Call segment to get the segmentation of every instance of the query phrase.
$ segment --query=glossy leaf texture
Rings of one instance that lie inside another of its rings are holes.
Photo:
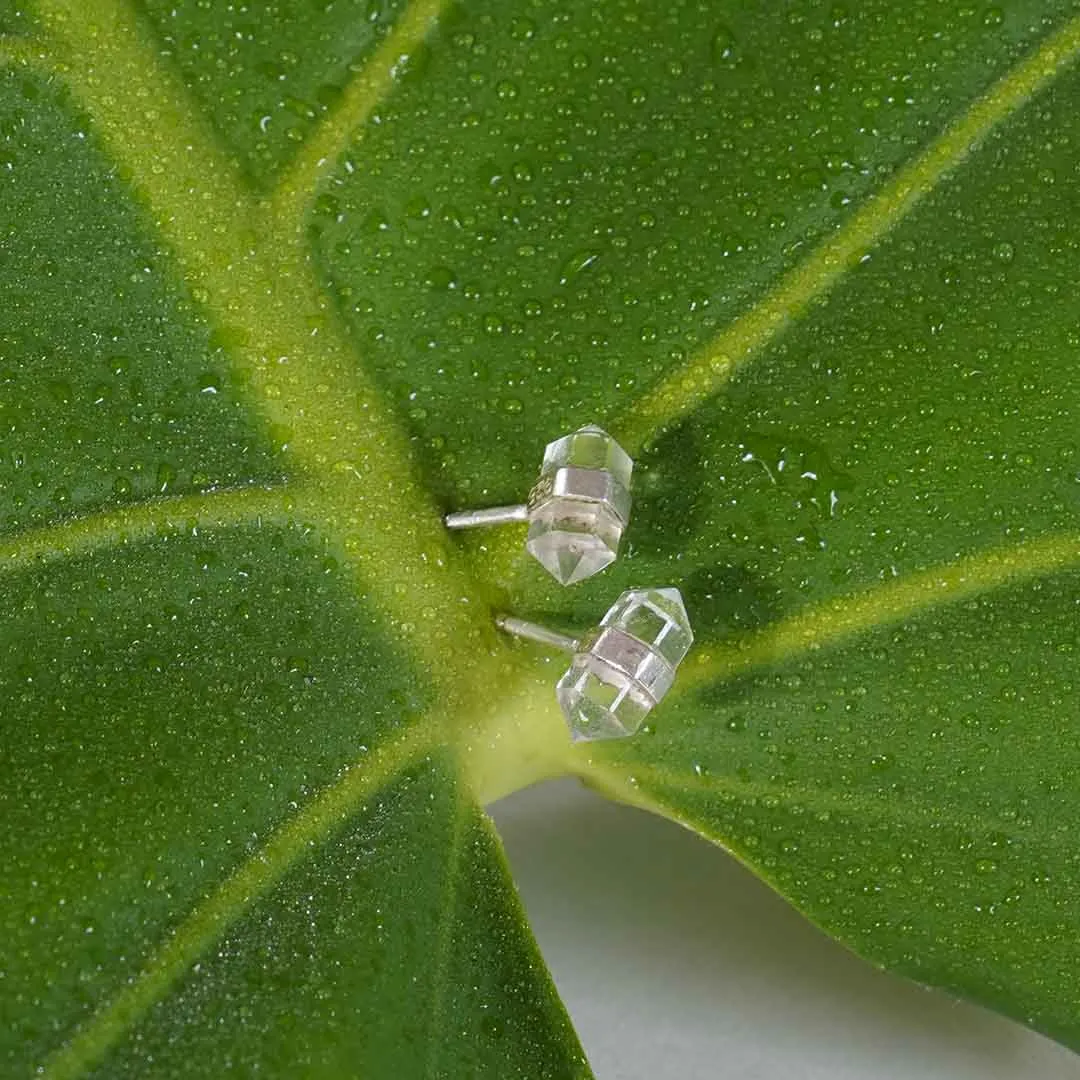
[[[18,1076],[221,1074],[578,1077],[588,1070],[524,922],[483,803],[532,780],[569,771],[610,794],[675,818],[735,852],[829,931],[877,963],[999,1009],[1078,1046],[1078,989],[1074,675],[1078,589],[1075,272],[1080,16],[1072,3],[943,4],[359,3],[252,6],[42,0],[26,9],[0,5],[0,535],[4,1070]],[[497,639],[492,614],[508,610],[570,630],[589,626],[628,585],[679,586],[699,642],[645,731],[619,744],[571,746],[551,692],[559,661]],[[621,560],[585,585],[562,591],[523,555],[521,530],[448,537],[442,511],[523,498],[548,440],[592,420],[607,426],[638,457],[635,509]]]

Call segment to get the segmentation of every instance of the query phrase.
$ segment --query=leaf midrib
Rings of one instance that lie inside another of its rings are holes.
[[[164,67],[148,41],[149,29],[119,0],[38,0],[47,36],[61,47],[66,85],[94,120],[95,132],[143,200],[209,321],[232,332],[229,362],[246,376],[254,403],[268,423],[290,433],[286,455],[301,483],[296,493],[298,507],[337,547],[343,561],[377,597],[382,610],[390,613],[391,632],[411,653],[430,663],[445,656],[446,642],[494,635],[481,608],[475,615],[459,598],[475,594],[430,500],[419,484],[400,425],[357,360],[342,324],[326,297],[301,237],[306,203],[289,203],[299,219],[285,223],[245,183],[237,167],[219,147],[210,126],[196,115],[179,75]],[[411,587],[403,589],[364,569],[389,550]],[[460,664],[434,666],[444,700],[462,698]],[[393,32],[379,54],[397,49]]]
[[[64,45],[62,74],[73,94],[94,119],[96,130],[147,202],[189,285],[204,295],[207,314],[248,339],[230,357],[249,374],[256,404],[269,422],[294,428],[290,457],[302,482],[289,487],[294,511],[308,516],[339,547],[343,563],[376,593],[392,633],[436,673],[444,701],[466,714],[470,679],[486,682],[505,663],[498,647],[476,648],[477,637],[491,634],[490,621],[418,481],[399,424],[359,365],[298,238],[315,185],[392,82],[386,72],[366,71],[327,127],[316,133],[270,200],[256,198],[190,103],[178,75],[161,67],[137,17],[119,0],[40,0],[38,7],[54,39]],[[714,342],[637,401],[614,429],[635,450],[723,386],[739,364],[760,353],[813,301],[831,289],[862,253],[898,223],[984,136],[1062,70],[1080,49],[1080,17],[1045,40],[821,246]],[[205,926],[205,933],[178,933],[197,954],[306,851],[289,839],[325,826],[324,798],[346,813],[368,791],[393,777],[367,765],[305,808],[180,927]],[[53,1061],[54,1075],[71,1075],[94,1058],[183,973],[189,955],[166,944],[135,983],[101,1012]],[[10,539],[3,550],[10,558],[20,548],[61,555],[96,541],[117,542],[175,523],[176,504],[155,503],[119,511]],[[429,0],[415,0],[373,58],[382,63],[420,42],[440,5]],[[259,498],[219,494],[192,497],[183,509],[221,523],[237,523],[258,506]],[[397,744],[378,751],[402,766],[447,733],[426,722]],[[413,590],[402,591],[365,568],[393,549],[396,565],[408,564]],[[446,654],[465,644],[494,656],[488,664],[455,664]],[[39,63],[40,51],[31,45],[8,52],[17,62]],[[274,874],[257,880],[257,867],[271,849],[277,852]],[[274,378],[288,357],[288,393]],[[247,874],[255,888],[238,892],[231,883]],[[264,509],[274,513],[275,492]],[[473,776],[488,775],[473,763]]]

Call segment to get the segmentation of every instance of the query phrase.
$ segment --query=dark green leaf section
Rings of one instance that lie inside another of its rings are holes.
[[[717,399],[658,442],[640,486],[634,549],[608,585],[669,578],[680,583],[704,649],[864,588],[873,588],[987,549],[1014,546],[1021,564],[1025,540],[1075,532],[1077,504],[1077,321],[1069,303],[1080,239],[1065,178],[1075,172],[1077,74],[1071,71],[1006,125],[835,293]],[[1078,1047],[1075,922],[1080,873],[1074,851],[1076,746],[1074,708],[1077,577],[1069,572],[833,645],[820,654],[778,655],[770,667],[665,704],[645,741],[600,754],[674,815],[735,850],[823,926],[864,954],[893,969],[980,1000]]]
[[[1026,1021],[1075,1047],[1080,1045],[1074,1004],[1080,994],[1080,947],[1073,929],[1080,915],[1080,861],[1075,842],[1075,780],[1080,764],[1075,725],[1077,572],[1069,572],[875,632],[850,647],[798,659],[673,701],[649,738],[613,754],[644,793],[681,820],[735,850],[828,931],[888,968],[942,986]]]
[[[514,499],[536,466],[536,446],[574,424],[613,417],[664,371],[686,359],[833,228],[1046,32],[1042,20],[1069,5],[1009,5],[1009,16],[975,7],[910,4],[644,4],[611,0],[536,10],[497,2],[472,4],[436,38],[424,76],[397,89],[332,187],[316,220],[324,259],[367,362],[378,370],[419,438],[431,483],[446,500]]]
[[[208,1060],[227,1074],[303,1075],[314,1078],[370,1077],[562,1080],[589,1075],[566,1016],[553,997],[548,976],[524,927],[498,844],[483,813],[463,804],[451,773],[436,760],[413,769],[368,802],[234,925],[215,951],[189,973],[166,1009],[153,1010],[93,1075],[103,1077],[204,1077]]]
[[[175,537],[0,579],[5,610],[0,685],[5,782],[0,789],[0,860],[6,871],[1,933],[7,1020],[0,1028],[0,1072],[23,1076],[79,1022],[85,1022],[136,974],[173,928],[239,865],[259,852],[273,830],[377,746],[407,726],[428,704],[423,680],[385,643],[364,605],[353,599],[347,578],[303,530],[261,529]]]
[[[1073,70],[1000,130],[820,307],[732,383],[725,394],[664,435],[642,461],[636,475],[636,504],[625,557],[568,601],[558,594],[529,597],[533,614],[582,619],[612,591],[647,580],[679,582],[703,643],[714,643],[854,590],[892,581],[965,555],[1075,529],[1080,501],[1080,461],[1075,434],[1080,417],[1080,321],[1068,303],[1080,239],[1068,182],[1080,128],[1075,107],[1080,76]]]
[[[285,467],[272,456],[269,438],[242,404],[244,388],[228,375],[224,345],[200,319],[197,302],[177,279],[169,255],[154,244],[151,224],[135,206],[114,164],[102,158],[85,121],[67,112],[62,87],[19,69],[0,70],[0,348],[0,531],[27,526],[111,503],[279,477]]]
[[[398,0],[352,0],[315,4],[307,0],[282,0],[272,4],[240,5],[205,4],[196,0],[150,0],[145,7],[166,56],[176,64],[209,118],[257,185],[266,188],[328,110],[338,102],[347,83],[360,72],[369,54],[392,26],[402,3]]]
[[[0,34],[17,34],[24,33],[31,29],[32,23],[29,11],[24,5],[8,0],[1,0],[0,5]]]
[[[946,562],[958,555],[1075,528],[1080,500],[1080,456],[1075,435],[1080,414],[1080,320],[1066,299],[1073,289],[1080,236],[1067,177],[1074,173],[1080,77],[1074,69],[1006,125],[848,280],[831,301],[793,329],[777,349],[738,378],[728,392],[659,444],[641,490],[637,553],[648,563],[676,552],[702,628],[710,636],[760,621],[771,609],[796,609],[811,601]]]
[[[1025,583],[948,607],[949,590],[923,592],[923,612],[865,605],[861,637],[844,632],[845,595],[1006,544],[1021,571],[1031,546],[1075,529],[1077,372],[1075,154],[1080,76],[1066,72],[954,172],[923,178],[934,193],[712,402],[658,437],[637,468],[635,515],[619,563],[570,592],[476,545],[478,578],[451,593],[475,611],[500,590],[500,606],[581,630],[628,584],[681,587],[705,657],[632,742],[582,749],[570,765],[614,794],[649,803],[735,849],[823,925],[880,963],[985,1001],[1079,1046],[1075,948],[1073,661],[1076,578],[1035,559]],[[0,1071],[160,1075],[273,1072],[413,1076],[580,1076],[585,1068],[526,932],[491,829],[451,776],[445,733],[488,722],[508,768],[529,769],[527,741],[503,715],[450,716],[432,686],[447,674],[407,655],[416,626],[390,600],[411,590],[392,543],[321,536],[296,526],[205,529],[4,574],[0,662],[4,1005]],[[1076,9],[1072,3],[1010,4],[1008,12],[937,4],[498,4],[455,7],[399,74],[315,202],[309,237],[365,366],[397,409],[437,500],[458,504],[523,496],[544,442],[572,425],[616,417],[661,375],[685,363],[838,229]],[[187,123],[182,155],[140,140],[140,190],[162,205],[134,207],[123,167],[101,156],[92,118],[75,114],[56,76],[31,75],[34,47],[14,47],[0,78],[0,529],[9,532],[128,500],[282,476],[281,438],[257,419],[258,393],[316,423],[320,377],[245,382],[225,374],[248,345],[202,324],[208,310],[227,321],[261,294],[237,276],[248,242],[229,232],[230,250],[199,252],[183,185],[153,184],[155,153],[188,167],[204,127]],[[139,17],[163,64],[178,66],[217,134],[265,190],[399,16],[398,7],[288,3],[265,6],[148,3]],[[313,476],[305,506],[349,530],[354,455],[395,473],[393,423],[365,421],[366,396],[351,427],[307,433]],[[778,646],[723,683],[718,649],[753,630]],[[188,288],[154,238],[164,220],[176,245],[226,296]],[[217,222],[243,204],[260,251],[258,204],[225,183],[207,186]],[[134,124],[82,85],[120,157]],[[301,237],[303,193],[285,187],[273,236]],[[819,652],[781,632],[807,607],[821,612]],[[54,24],[91,43],[83,7],[57,3]],[[127,21],[108,43],[135,71]],[[99,74],[89,62],[67,70],[88,84]],[[433,554],[427,583],[450,565]],[[1052,565],[1071,558],[1066,534]]]

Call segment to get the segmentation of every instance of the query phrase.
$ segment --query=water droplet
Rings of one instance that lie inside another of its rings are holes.
[[[456,289],[458,285],[457,275],[451,267],[444,265],[438,265],[430,269],[426,274],[424,283],[429,288],[435,291],[443,291]]]
[[[405,205],[405,213],[407,217],[413,220],[423,220],[429,218],[431,214],[431,205],[428,199],[422,195],[412,197]]]
[[[560,273],[559,283],[563,285],[567,284],[587,269],[595,264],[602,252],[594,248],[585,248],[574,252],[563,264]]]
[[[74,396],[74,392],[70,382],[64,379],[51,379],[48,383],[48,389],[51,396],[55,402],[62,405],[66,405],[70,404]]]
[[[431,49],[426,43],[422,43],[413,48],[412,52],[399,55],[391,66],[390,71],[391,78],[399,81],[411,78],[422,73],[430,65]]]
[[[156,474],[156,486],[159,493],[164,493],[176,484],[177,477],[177,473],[175,468],[169,463],[161,463],[158,467]]]
[[[318,215],[337,219],[341,213],[340,203],[336,196],[328,192],[324,192],[317,197],[314,204],[314,211]]]
[[[512,39],[520,41],[526,41],[532,39],[536,32],[536,25],[534,21],[526,17],[520,16],[512,19],[510,26],[510,32]]]
[[[711,54],[713,63],[721,67],[732,68],[738,64],[739,56],[736,39],[733,33],[728,27],[721,25],[715,30],[711,44]]]
[[[367,234],[372,235],[382,232],[388,231],[390,227],[390,222],[385,212],[378,208],[374,208],[366,215],[361,224],[361,230]]]
[[[1010,242],[1001,242],[994,246],[993,251],[994,258],[998,261],[1007,264],[1012,262],[1015,256],[1015,248]]]
[[[308,101],[292,96],[286,95],[282,102],[284,109],[292,115],[300,119],[309,120],[315,119],[318,115],[318,109]]]

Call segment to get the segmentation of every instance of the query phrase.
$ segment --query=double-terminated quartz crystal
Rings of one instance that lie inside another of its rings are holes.
[[[527,549],[561,584],[568,585],[584,579],[603,569],[615,559],[621,537],[629,519],[632,460],[612,437],[593,424],[547,445],[540,476],[529,497]]]
[[[694,637],[679,591],[674,588],[628,590],[621,595],[599,626],[577,643],[572,664],[557,685],[557,696],[575,741],[615,738],[635,734],[648,713],[671,688],[676,668],[689,649]]]

